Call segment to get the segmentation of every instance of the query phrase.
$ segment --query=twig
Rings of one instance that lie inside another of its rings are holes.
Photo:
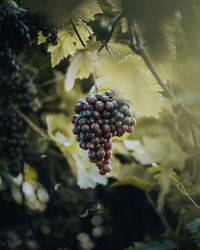
[[[33,130],[46,139],[48,139],[48,135],[44,132],[37,126],[25,115],[16,107],[14,107],[15,110],[21,117]]]
[[[146,65],[149,69],[157,81],[159,85],[160,85],[167,95],[168,97],[173,98],[174,98],[174,96],[173,94],[161,78],[155,69],[151,61],[146,52],[145,48],[144,48],[142,39],[140,37],[136,24],[132,19],[128,18],[128,27],[130,38],[130,46],[133,51],[134,52],[142,57]]]
[[[48,86],[52,84],[57,83],[55,82],[63,79],[66,77],[64,75],[60,75],[62,76],[59,76],[55,78],[48,80],[38,85],[38,87],[42,87],[40,88]]]
[[[172,231],[172,230],[166,219],[163,215],[158,209],[150,195],[149,192],[145,192],[146,197],[149,202],[153,208],[160,218],[163,224],[167,230]]]
[[[86,23],[78,17],[76,17],[79,21],[84,27],[88,32],[91,37],[93,37],[93,35],[89,29]]]
[[[71,18],[71,22],[74,30],[78,38],[83,46],[84,47],[86,47],[86,45],[81,36],[79,32],[76,27],[75,22],[74,24],[73,18]]]
[[[116,19],[113,24],[110,32],[105,40],[101,46],[98,51],[100,52],[108,43],[110,40],[117,26],[117,25],[122,18],[123,18],[124,14],[123,12],[117,16]]]
[[[99,91],[104,94],[104,92],[97,86],[96,82],[96,78],[94,73],[94,71],[91,75],[92,80],[95,86],[95,92],[97,93]]]
[[[200,207],[192,198],[183,185],[183,184],[172,175],[170,173],[170,177],[175,181],[176,185],[180,192],[186,196],[192,203],[195,207],[200,208]]]
[[[55,95],[50,95],[52,96],[48,96],[42,99],[41,102],[42,104],[45,103],[53,101],[58,99],[59,97]]]
[[[131,48],[136,54],[141,56],[144,61],[146,65],[149,69],[157,81],[158,83],[165,92],[166,95],[173,100],[177,99],[176,98],[176,97],[171,91],[168,87],[166,83],[162,80],[152,63],[143,45],[143,43],[138,30],[137,27],[136,23],[130,18],[128,18],[128,27],[130,38],[130,46]],[[181,102],[178,106],[182,111],[192,119],[195,125],[199,128],[200,128],[200,122],[198,118],[182,103]]]
[[[166,229],[171,231],[171,228],[166,219],[163,215],[158,209],[150,195],[149,192],[145,192],[146,197],[149,202],[154,209],[156,213],[157,213]]]

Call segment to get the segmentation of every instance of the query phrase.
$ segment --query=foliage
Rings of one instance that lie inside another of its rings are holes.
[[[200,245],[200,168],[200,115],[199,111],[200,105],[199,63],[200,57],[199,35],[200,17],[200,0],[146,1],[117,0],[99,1],[95,0],[55,1],[50,0],[40,1],[18,0],[18,5],[5,1],[4,6],[12,13],[19,13],[22,17],[27,12],[45,14],[54,25],[62,24],[58,30],[59,43],[55,46],[47,43],[42,31],[38,32],[37,41],[33,40],[34,46],[17,57],[19,64],[35,70],[38,76],[37,85],[38,96],[41,101],[42,107],[37,113],[33,112],[28,116],[21,116],[29,126],[28,144],[23,171],[16,179],[7,174],[5,167],[5,157],[1,157],[2,172],[0,176],[0,189],[2,193],[1,204],[9,202],[17,207],[17,214],[24,214],[22,221],[27,220],[26,225],[31,224],[29,231],[23,235],[24,225],[20,225],[20,232],[12,228],[2,234],[6,240],[0,236],[1,241],[11,249],[56,249],[60,247],[72,249],[107,249],[100,245],[101,240],[108,241],[107,235],[111,230],[114,234],[117,230],[113,228],[102,229],[101,223],[91,227],[91,217],[100,215],[110,222],[114,216],[108,204],[107,195],[129,186],[134,190],[141,191],[140,195],[134,203],[138,203],[141,208],[146,197],[155,211],[148,208],[150,218],[155,212],[161,221],[157,229],[155,225],[148,231],[139,236],[134,236],[122,246],[129,249],[198,249]],[[106,176],[100,176],[95,166],[88,160],[87,153],[80,149],[72,132],[70,117],[74,112],[74,106],[77,100],[97,90],[104,91],[113,88],[131,101],[137,124],[134,133],[113,140],[113,153],[111,163],[113,171]],[[105,193],[103,199],[104,207],[99,203],[98,189]],[[58,231],[50,241],[52,246],[48,243],[50,232]],[[85,223],[82,227],[80,216],[86,212]],[[35,234],[41,222],[41,232]],[[16,244],[12,243],[13,236]],[[131,216],[128,213],[122,216]]]

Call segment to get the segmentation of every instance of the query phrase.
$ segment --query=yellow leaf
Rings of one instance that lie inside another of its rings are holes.
[[[58,38],[59,42],[58,45],[54,46],[50,44],[48,47],[48,52],[52,53],[51,54],[51,61],[52,67],[56,66],[63,58],[65,58],[70,55],[74,55],[77,49],[82,49],[83,47],[76,34],[74,30],[70,24],[70,27],[67,29],[62,29],[58,31]],[[80,35],[85,43],[87,43],[88,39],[89,39],[90,35],[83,25],[82,25],[78,23],[76,26],[78,30]],[[92,32],[91,28],[89,28],[91,32],[92,34]]]
[[[96,0],[87,0],[78,7],[73,13],[73,15],[78,17],[82,20],[86,22],[94,20],[94,16],[97,14],[101,14],[103,13],[101,8]]]
[[[65,82],[65,90],[68,92],[73,88],[75,81],[76,78],[83,79],[83,78],[87,78],[91,75],[89,74],[94,71],[94,66],[97,59],[97,50],[82,50],[78,52],[70,59],[70,64],[67,71]]]
[[[134,109],[137,112],[147,116],[153,116],[157,118],[159,117],[159,113],[161,110],[161,103],[162,97],[159,92],[162,90],[153,77],[140,57],[136,55],[127,55],[118,62],[117,63],[113,63],[109,61],[106,61],[102,58],[99,59],[97,64],[95,68],[96,74],[100,79],[101,82],[100,85],[101,88],[115,88],[120,89],[122,94],[131,101]]]
[[[122,11],[121,1],[119,0],[108,0],[108,3],[112,5],[113,9],[113,11],[119,12]]]
[[[124,18],[123,17],[121,25],[122,27],[122,32],[125,33],[128,31],[128,27],[127,20],[128,19]]]
[[[38,45],[39,45],[46,42],[46,37],[43,36],[41,31],[39,31],[38,34]]]

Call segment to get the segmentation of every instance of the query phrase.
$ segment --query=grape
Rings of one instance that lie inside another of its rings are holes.
[[[105,123],[102,127],[103,132],[105,133],[109,133],[110,131],[110,125],[106,124]]]
[[[109,90],[105,92],[105,95],[108,96],[112,96],[113,94],[111,90]]]
[[[95,145],[99,144],[100,143],[100,139],[97,137],[94,138],[90,141]]]
[[[100,169],[104,167],[104,163],[101,161],[97,161],[96,164],[99,169]]]
[[[0,96],[1,94],[0,103],[1,108],[0,113],[0,147],[5,158],[5,166],[8,170],[11,175],[16,176],[20,173],[25,160],[26,160],[25,156],[26,150],[28,146],[27,139],[28,141],[28,125],[19,115],[14,108],[15,107],[28,117],[30,113],[37,110],[40,106],[38,101],[36,102],[37,97],[36,94],[37,94],[34,82],[36,78],[35,74],[33,73],[31,69],[25,68],[27,69],[22,69],[12,77],[4,75],[0,75]],[[73,122],[78,118],[73,117],[71,122]]]
[[[73,124],[74,124],[77,118],[77,115],[73,115],[75,116],[72,116],[71,121]]]
[[[99,120],[100,118],[100,112],[96,111],[93,111],[92,115],[95,120]]]
[[[95,109],[98,111],[100,111],[104,110],[104,103],[101,101],[97,101],[96,106],[95,104]]]
[[[106,105],[106,110],[108,111],[112,111],[114,108],[114,104],[111,102],[107,102]]]
[[[115,90],[110,90],[105,92],[105,95],[98,93],[94,95],[91,94],[86,97],[86,101],[82,99],[79,99],[75,106],[75,110],[78,114],[70,119],[74,125],[73,132],[76,136],[76,140],[78,141],[81,148],[85,150],[89,149],[88,156],[91,162],[95,163],[98,168],[101,175],[111,172],[112,168],[110,165],[110,159],[112,155],[112,143],[111,139],[114,135],[120,137],[126,132],[131,133],[134,129],[133,127],[136,123],[135,119],[131,117],[130,104],[129,100],[125,100],[124,96],[115,96]]]
[[[95,148],[95,145],[93,143],[89,142],[87,144],[87,149],[92,150],[96,149]]]
[[[82,110],[82,104],[81,103],[77,103],[75,106],[75,111],[78,115]]]
[[[102,96],[104,96],[100,93],[96,93],[95,96],[98,101],[100,101]]]
[[[102,149],[101,149],[97,151],[96,154],[96,158],[99,160],[103,159],[105,155],[105,151]]]
[[[14,14],[9,12],[4,8],[0,4],[0,38],[1,36],[0,45],[0,74],[5,75],[12,75],[17,72],[19,68],[16,64],[15,59],[16,61],[16,56],[22,52],[24,50],[30,47],[31,46],[31,42],[28,28],[24,23],[24,22],[20,20],[19,14]]]
[[[104,103],[109,102],[109,98],[106,96],[102,96],[101,99],[102,102]]]
[[[103,113],[103,117],[108,118],[112,117],[111,116],[111,113],[105,110],[106,111],[103,111],[102,115]]]
[[[111,141],[107,141],[106,143],[105,141],[104,148],[107,149],[111,149],[112,147],[112,142]]]
[[[96,95],[89,95],[86,97],[86,101],[91,104],[96,104],[97,100],[95,96]]]
[[[92,131],[96,132],[97,131],[98,131],[100,127],[98,123],[92,123],[91,127]]]
[[[88,153],[89,158],[93,160],[96,159],[96,155],[95,151],[91,151],[91,149]]]

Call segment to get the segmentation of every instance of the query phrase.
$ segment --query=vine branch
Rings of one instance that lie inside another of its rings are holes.
[[[81,36],[74,22],[73,18],[71,18],[71,23],[74,30],[78,38],[83,46],[84,47],[86,47],[86,45]]]
[[[117,25],[122,18],[123,18],[124,14],[122,11],[116,18],[116,19],[112,25],[111,31],[110,32],[105,40],[102,44],[100,48],[98,49],[99,53],[109,42],[117,26]]]
[[[157,81],[158,83],[165,92],[167,96],[173,99],[174,97],[173,93],[170,90],[167,86],[166,84],[161,78],[155,69],[150,59],[147,54],[143,44],[143,42],[140,36],[136,23],[130,18],[128,18],[128,27],[130,38],[130,46],[134,53],[141,56],[144,61],[146,65],[149,69]]]
[[[44,132],[37,126],[25,115],[16,107],[14,107],[15,110],[22,119],[36,132],[46,139],[48,139],[48,135]]]
[[[157,214],[160,218],[164,226],[167,230],[172,231],[172,230],[166,219],[163,215],[158,209],[152,198],[149,193],[150,192],[145,192],[146,197],[148,201],[151,205]]]

